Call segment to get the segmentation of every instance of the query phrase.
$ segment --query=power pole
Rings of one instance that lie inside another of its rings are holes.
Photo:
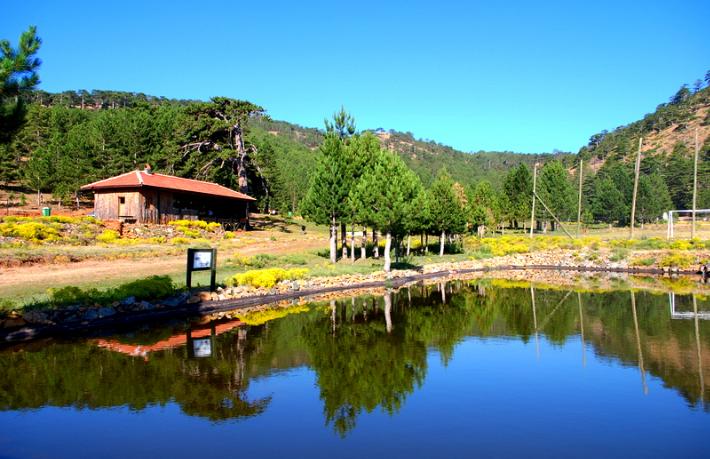
[[[536,190],[536,179],[538,162],[534,164],[533,183],[532,208],[531,215],[530,235],[529,236],[531,239],[533,236],[534,224],[535,212]]]
[[[581,225],[581,216],[582,194],[583,174],[582,170],[583,166],[583,161],[584,160],[580,159],[579,164],[579,179],[578,202],[578,211],[577,226],[576,237],[579,238],[580,231]]]
[[[634,235],[635,216],[636,206],[636,200],[637,196],[638,184],[640,170],[641,154],[641,150],[643,138],[640,138],[638,150],[635,167],[635,176],[633,192],[631,216],[630,239],[633,239]]]
[[[696,216],[697,194],[697,182],[698,162],[699,148],[698,133],[698,129],[696,126],[695,135],[695,141],[694,164],[693,194],[692,211],[691,240],[695,238],[696,230]]]

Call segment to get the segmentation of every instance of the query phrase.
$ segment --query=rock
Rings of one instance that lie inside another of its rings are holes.
[[[161,303],[167,307],[176,307],[182,304],[190,298],[188,294],[184,293],[181,294],[173,297],[171,297],[163,301]]]
[[[10,317],[0,321],[0,328],[15,328],[24,326],[27,324],[26,320],[21,317]]]
[[[155,307],[152,303],[145,301],[141,301],[139,304],[140,308],[143,310],[151,310],[155,308]]]
[[[212,299],[211,293],[209,292],[199,292],[199,294],[198,295],[201,301],[208,301]]]
[[[116,312],[114,308],[110,307],[103,307],[98,310],[98,315],[100,318],[109,317],[116,314]]]
[[[189,298],[188,298],[186,302],[189,304],[193,304],[200,303],[202,300],[199,295],[194,295]]]
[[[82,320],[87,321],[91,321],[95,320],[99,318],[99,310],[94,308],[90,309],[88,309],[82,316]]]
[[[123,305],[127,305],[134,304],[136,301],[136,299],[133,295],[122,300],[121,303]]]
[[[46,312],[42,311],[28,311],[22,315],[22,319],[29,323],[42,324],[51,323],[49,316]]]

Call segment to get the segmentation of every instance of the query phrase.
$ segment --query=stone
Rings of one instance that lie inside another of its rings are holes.
[[[116,313],[115,309],[111,307],[103,307],[98,310],[98,315],[100,318],[109,317],[115,315]]]
[[[127,305],[134,304],[136,301],[136,299],[133,295],[122,300],[121,303],[123,305]]]
[[[43,311],[29,311],[22,314],[22,319],[29,323],[47,323],[51,322],[47,313]]]
[[[211,293],[209,292],[199,292],[199,294],[198,295],[201,301],[208,301],[212,299]]]
[[[189,304],[193,304],[200,303],[202,300],[199,295],[194,295],[189,298],[188,298],[186,302]]]
[[[95,320],[99,318],[99,310],[94,308],[90,309],[88,309],[82,316],[82,320],[87,321],[91,321]]]
[[[152,303],[145,301],[141,301],[139,304],[141,309],[144,310],[151,310],[155,308],[155,307]]]

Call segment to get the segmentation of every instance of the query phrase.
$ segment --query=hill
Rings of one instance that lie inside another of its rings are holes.
[[[710,137],[710,87],[698,88],[694,91],[684,85],[668,102],[660,104],[653,113],[648,114],[642,119],[616,128],[611,131],[603,131],[592,136],[587,146],[581,148],[579,156],[592,164],[597,171],[607,160],[632,163],[637,152],[639,138],[643,137],[642,154],[646,157],[653,157],[665,160],[680,149],[693,148],[696,129],[701,144],[707,152],[707,143]]]
[[[446,168],[455,180],[465,185],[474,184],[482,180],[488,180],[496,188],[500,189],[503,179],[508,171],[523,162],[531,167],[536,162],[545,162],[556,159],[571,167],[574,163],[575,154],[561,152],[537,154],[480,151],[471,153],[467,153],[433,141],[416,139],[412,133],[380,129],[363,131],[371,132],[379,138],[383,147],[398,154],[413,171],[419,175],[425,185],[431,184],[440,168]],[[283,142],[301,146],[312,151],[320,145],[324,133],[318,129],[304,127],[284,121],[278,121],[260,117],[250,123],[251,131],[260,137],[267,133]]]

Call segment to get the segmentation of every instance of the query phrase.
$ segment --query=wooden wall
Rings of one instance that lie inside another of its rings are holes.
[[[94,193],[94,212],[97,218],[108,220],[117,220],[123,217],[135,218],[139,222],[143,212],[143,198],[138,191],[130,190],[99,190]],[[124,198],[123,211],[119,216],[119,204],[120,198]]]
[[[192,198],[202,209],[175,208],[176,200],[173,191],[143,188],[139,191],[130,189],[120,190],[99,190],[94,193],[94,211],[97,218],[107,220],[134,220],[139,222],[164,224],[176,219],[198,219],[224,222],[231,220],[238,222],[247,220],[247,202],[207,196],[197,196]],[[119,214],[119,199],[124,198],[123,212]],[[185,193],[181,197],[185,202]]]

